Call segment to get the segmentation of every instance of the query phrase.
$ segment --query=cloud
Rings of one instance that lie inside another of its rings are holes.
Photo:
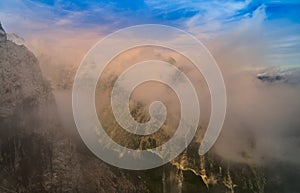
[[[262,19],[263,14],[257,14],[258,17],[253,17],[241,22],[234,28],[210,40],[206,43],[221,68],[225,81],[228,97],[228,109],[224,126],[221,134],[215,146],[216,152],[224,158],[233,161],[242,162],[261,163],[265,164],[275,161],[282,161],[286,162],[299,163],[300,157],[293,152],[299,152],[299,129],[300,123],[296,115],[300,113],[300,101],[297,99],[300,94],[300,87],[299,83],[293,84],[280,83],[276,84],[271,84],[261,81],[256,78],[256,74],[259,68],[266,66],[269,61],[269,56],[274,49],[268,44],[269,40],[265,38],[265,23]],[[280,36],[273,36],[274,39],[280,39]],[[300,77],[299,73],[294,76]],[[281,66],[286,66],[281,63]]]
[[[50,28],[64,28],[70,29],[87,28],[92,29],[96,26],[105,26],[113,30],[123,27],[133,25],[145,23],[158,23],[176,26],[183,28],[190,27],[190,25],[205,26],[208,22],[212,26],[224,21],[237,20],[247,14],[238,15],[239,11],[247,9],[250,13],[254,10],[248,9],[251,1],[234,1],[232,0],[223,2],[219,0],[209,1],[193,1],[189,2],[180,0],[175,2],[147,0],[145,1],[108,1],[104,0],[100,1],[78,1],[72,0],[64,1],[58,0],[52,1],[22,0],[13,0],[8,3],[0,3],[1,17],[3,21],[10,15],[14,16],[9,23],[14,23],[9,26],[15,25],[21,21],[24,23],[23,28],[30,21],[33,25],[29,26],[34,30],[47,30]],[[14,29],[19,29],[15,27]]]
[[[130,25],[139,23],[138,16],[139,12],[129,10],[125,7],[121,7],[116,3],[112,1],[84,1],[84,3],[77,1],[62,1],[58,0],[51,2],[46,2],[27,0],[22,1],[20,0],[13,0],[8,3],[0,2],[0,18],[6,26],[9,31],[13,31],[25,37],[31,37],[30,33],[39,34],[54,29],[74,30],[75,31],[84,29],[91,30],[97,30],[102,33],[108,33],[120,28]],[[101,29],[105,29],[102,32]]]
[[[146,2],[151,8],[157,12],[162,15],[172,15],[176,13],[187,20],[186,25],[187,28],[195,27],[195,26],[199,27],[207,25],[216,25],[221,23],[225,23],[230,21],[233,19],[239,19],[244,16],[236,16],[241,11],[247,9],[251,2],[250,0],[244,1],[222,1],[218,0],[208,1],[189,1],[189,2],[181,0],[171,3],[168,1],[163,2],[159,1],[151,0],[146,0]],[[219,30],[219,28],[215,28],[214,31]],[[251,13],[252,10],[247,10]]]

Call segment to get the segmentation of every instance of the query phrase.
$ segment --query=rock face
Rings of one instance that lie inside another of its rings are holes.
[[[1,21],[0,23],[0,43],[3,42],[7,41],[7,36],[5,31],[2,26]]]
[[[72,140],[65,136],[64,131],[57,116],[56,105],[48,82],[44,80],[36,57],[24,46],[20,46],[10,41],[0,42],[0,156],[0,192],[37,193],[49,192],[53,193],[70,192],[103,192],[107,193],[124,192],[149,192],[143,184],[133,182],[121,171],[114,172],[110,167],[94,157],[85,150],[79,150]]]
[[[7,33],[7,40],[9,40],[15,43],[16,44],[21,45],[25,45],[25,40],[21,37],[14,33]]]

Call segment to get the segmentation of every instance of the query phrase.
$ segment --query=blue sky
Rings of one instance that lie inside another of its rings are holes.
[[[263,1],[248,0],[244,1],[238,0],[209,0],[211,1],[203,0],[192,1],[182,0],[173,1],[165,0],[13,0],[9,1],[0,1],[0,11],[4,13],[8,13],[24,15],[27,18],[35,20],[38,19],[54,23],[61,20],[69,20],[68,27],[72,27],[98,25],[112,25],[112,27],[120,28],[124,26],[151,22],[162,23],[179,27],[183,27],[185,21],[197,15],[202,17],[202,23],[218,20],[224,23],[224,24],[250,17],[259,6],[265,5],[265,10],[268,20],[283,19],[300,24],[300,15],[298,11],[300,7],[300,1],[292,0],[281,1],[277,0]],[[118,27],[113,25],[118,23]]]
[[[31,35],[35,35],[54,28],[59,29],[71,30],[90,29],[90,30],[97,29],[99,34],[107,34],[123,27],[140,24],[151,23],[156,23],[174,26],[190,32],[197,35],[197,33],[206,34],[210,37],[215,37],[231,28],[248,19],[253,17],[257,10],[262,10],[263,16],[264,35],[273,49],[272,53],[270,57],[275,63],[293,66],[300,66],[300,12],[300,1],[296,0],[271,0],[263,1],[247,0],[243,1],[239,0],[194,0],[190,1],[184,0],[178,0],[174,1],[166,0],[61,0],[10,0],[10,1],[0,1],[0,18],[7,31],[15,32],[26,38]]]

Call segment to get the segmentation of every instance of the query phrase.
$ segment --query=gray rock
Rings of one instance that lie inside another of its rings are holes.
[[[6,42],[7,40],[7,35],[5,31],[2,26],[1,21],[0,24],[0,44],[2,42]]]
[[[27,45],[24,43],[26,43],[24,39],[24,38],[21,37],[14,33],[7,33],[7,40],[9,40],[13,42],[18,45]]]

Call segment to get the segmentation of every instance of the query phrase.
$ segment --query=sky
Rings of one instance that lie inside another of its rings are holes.
[[[66,36],[73,36],[75,40],[84,36],[87,40],[89,37],[103,37],[108,34],[124,27],[141,24],[147,24],[152,23],[170,25],[188,31],[203,41],[208,41],[220,36],[225,33],[230,33],[234,29],[250,20],[255,23],[252,27],[256,28],[261,28],[260,34],[263,38],[264,44],[267,44],[270,49],[268,56],[268,65],[275,66],[299,67],[300,55],[300,12],[300,1],[296,0],[227,0],[190,0],[192,1],[182,0],[173,1],[165,0],[10,0],[10,1],[0,1],[0,20],[5,28],[9,32],[13,32],[28,40],[34,37],[59,36],[62,34],[69,34]]]

